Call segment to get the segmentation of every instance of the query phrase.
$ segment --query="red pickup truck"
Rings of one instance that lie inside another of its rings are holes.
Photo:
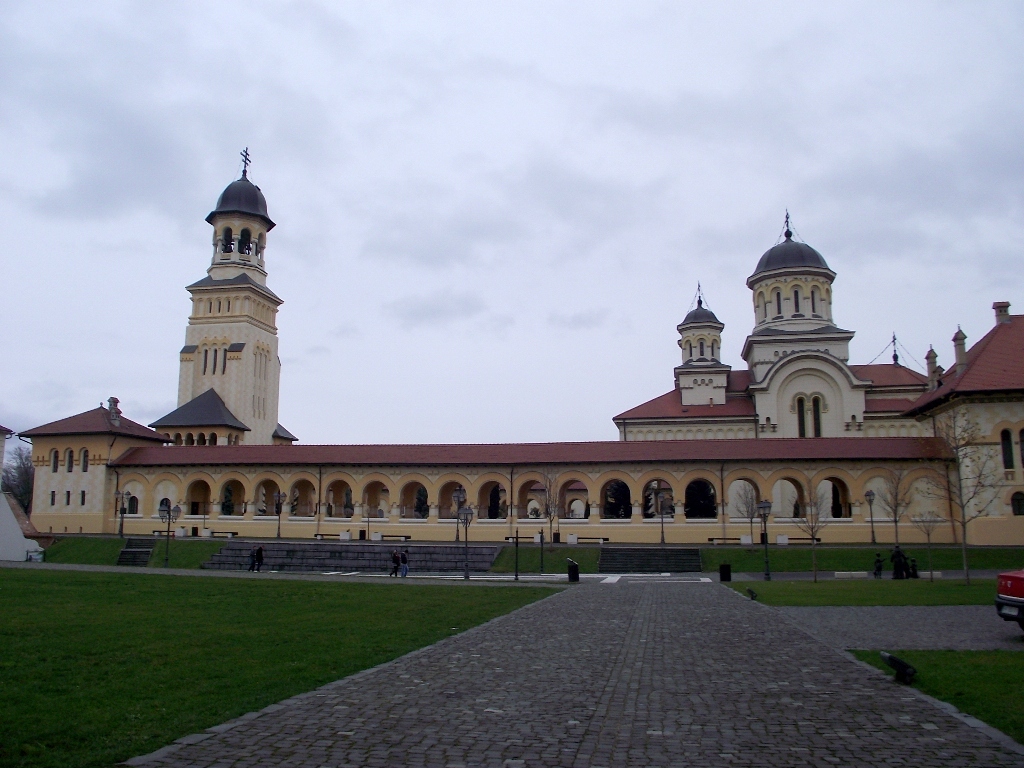
[[[997,577],[997,596],[995,600],[995,606],[1000,617],[1007,621],[1016,621],[1024,630],[1024,570],[1002,573]]]

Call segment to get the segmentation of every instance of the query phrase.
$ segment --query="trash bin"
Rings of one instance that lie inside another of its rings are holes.
[[[567,558],[568,582],[579,582],[579,566],[577,562],[571,559]]]
[[[720,582],[731,582],[731,564],[727,563],[721,563],[719,567],[719,572]]]
[[[366,531],[362,529],[360,529],[358,533],[358,539],[361,540],[365,540],[366,538]]]
[[[560,533],[559,531],[555,531],[552,535],[552,543],[556,543],[554,544],[560,543]]]

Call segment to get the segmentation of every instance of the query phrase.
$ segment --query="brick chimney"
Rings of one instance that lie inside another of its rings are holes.
[[[952,339],[954,345],[956,365],[956,375],[961,376],[965,371],[967,366],[965,342],[967,337],[958,325],[958,330]]]
[[[1004,301],[997,301],[999,302],[994,302],[992,306],[995,313],[995,318],[996,324],[1006,323],[1010,322],[1010,316],[1009,312],[1010,302]]]
[[[120,423],[121,412],[118,406],[119,402],[119,399],[115,397],[108,398],[108,404],[109,418],[112,425],[119,427]]]
[[[928,385],[928,391],[933,391],[937,386],[938,377],[937,354],[931,346],[925,357],[927,367]]]

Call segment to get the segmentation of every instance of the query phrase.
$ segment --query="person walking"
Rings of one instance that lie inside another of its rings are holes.
[[[255,571],[256,567],[256,547],[255,545],[251,547],[248,558],[249,560],[248,571],[251,572]]]
[[[884,562],[880,554],[881,553],[876,553],[874,564],[874,579],[881,579],[884,566]]]
[[[892,578],[896,580],[901,580],[906,578],[906,558],[899,545],[896,545],[890,556],[890,560],[893,566],[893,574]]]
[[[391,556],[392,568],[389,574],[389,577],[397,577],[399,572],[401,562],[399,553],[397,549],[392,551]]]
[[[262,565],[264,561],[264,549],[262,545],[259,545],[255,550],[254,556],[255,562],[255,568],[256,572],[261,572]]]
[[[406,549],[400,553],[400,561],[401,577],[407,577],[409,570],[409,553],[408,549]]]

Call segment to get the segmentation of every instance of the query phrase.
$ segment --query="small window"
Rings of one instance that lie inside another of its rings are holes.
[[[1018,516],[1024,515],[1024,493],[1016,492],[1011,496],[1011,506],[1013,515]]]
[[[712,340],[711,347],[711,357],[716,360],[716,343]]]
[[[71,491],[66,491],[65,500],[65,502],[66,506],[70,506],[71,500]]]
[[[782,313],[782,300],[780,291],[776,291],[775,295],[776,299],[776,315],[781,317]]]
[[[89,467],[89,453],[88,449],[83,449],[81,455],[81,468],[82,472],[87,472]]]
[[[692,359],[693,355],[693,346],[691,341],[689,344],[688,342],[688,354],[691,359]]]
[[[217,367],[218,359],[218,349],[214,347],[213,354],[213,359],[212,372],[215,376]]]
[[[1014,467],[1014,461],[1012,440],[1011,431],[1004,429],[1001,433],[1001,439],[1002,457],[1004,469],[1012,470]]]
[[[87,491],[83,490],[80,493],[80,506],[85,506],[86,496],[86,492]]]
[[[218,434],[214,432],[210,434],[209,441],[209,445],[218,445]]]
[[[212,300],[208,302],[207,314],[212,314]]]
[[[229,298],[226,303],[226,309],[227,313],[231,313],[231,302]]]
[[[814,435],[816,437],[821,437],[821,399],[815,396],[812,400],[812,411]]]
[[[222,369],[221,371],[222,375],[226,373],[227,351],[227,349],[224,349],[222,355]]]
[[[221,300],[217,300],[217,312],[219,315],[222,311],[222,304]]]
[[[182,435],[181,433],[175,433],[174,440],[174,444],[180,446],[183,444],[183,440]]]
[[[196,440],[196,444],[200,446],[206,445],[206,438],[205,433],[199,433]]]
[[[138,507],[139,501],[137,496],[134,495],[129,498],[127,512],[130,515],[138,515]]]
[[[56,491],[51,491],[50,498],[50,502],[51,506],[55,506],[56,500]]]
[[[223,230],[222,239],[222,253],[231,253],[233,250],[233,233],[231,228],[229,226]]]
[[[812,314],[817,314],[817,289],[812,287],[811,294],[811,310]]]
[[[806,425],[805,402],[803,398],[797,398],[796,407],[798,419],[798,434],[800,438],[806,437]]]
[[[195,444],[194,434],[190,433],[186,433],[185,440],[185,446],[191,446]]]
[[[794,310],[794,314],[800,314],[800,294],[799,289],[795,288],[793,292]]]
[[[58,451],[55,449],[51,451],[51,466],[54,473],[58,472],[59,466],[59,456]]]
[[[252,242],[250,229],[245,229],[241,230],[238,249],[240,254],[251,254],[252,248]]]
[[[72,449],[67,449],[65,458],[66,460],[66,469],[69,473],[73,471],[74,465],[74,453]]]
[[[704,342],[703,340],[699,342],[699,355],[702,359],[705,355],[705,347]]]
[[[202,370],[203,375],[207,375],[208,365],[209,350],[204,348],[203,358],[203,372]]]

